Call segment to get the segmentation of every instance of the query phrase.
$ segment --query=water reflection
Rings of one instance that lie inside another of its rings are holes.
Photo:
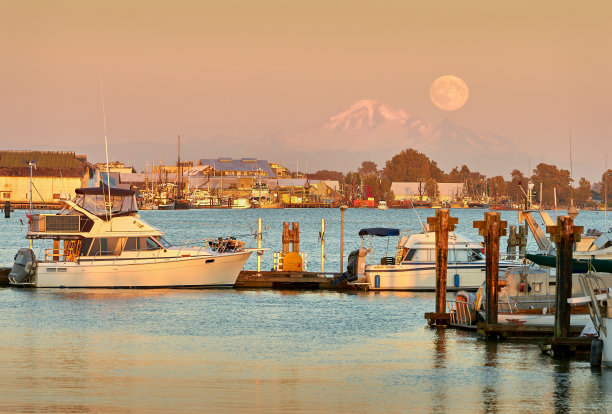
[[[555,413],[567,413],[571,411],[570,402],[571,401],[572,387],[570,376],[570,364],[569,360],[562,360],[560,359],[555,361],[555,365],[554,370],[555,374],[554,379],[554,390],[553,392]]]
[[[498,405],[499,379],[499,372],[497,369],[498,343],[494,341],[486,341],[484,344],[484,360],[483,379],[484,385],[482,391],[482,397],[483,411],[487,413],[498,413]]]
[[[435,413],[448,412],[448,400],[447,391],[448,387],[446,379],[449,374],[446,369],[447,347],[447,335],[448,333],[446,328],[436,327],[433,337],[434,345],[434,355],[432,367],[436,372],[434,378],[434,387],[437,391],[437,395],[433,402],[432,412]]]
[[[422,314],[433,307],[434,294],[389,292],[384,294],[286,291],[53,290],[11,290],[0,291],[0,325],[2,329],[0,368],[0,412],[24,411],[53,412],[129,412],[316,412],[445,412],[462,411],[503,412],[602,411],[611,404],[610,373],[592,374],[587,362],[571,361],[564,367],[539,354],[537,347],[529,344],[483,342],[469,333],[427,328]]]

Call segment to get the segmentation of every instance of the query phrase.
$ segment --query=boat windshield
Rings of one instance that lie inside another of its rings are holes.
[[[81,188],[76,190],[77,195],[72,201],[78,206],[97,216],[104,218],[110,213],[113,215],[122,215],[137,212],[137,204],[134,191],[111,188],[110,190],[101,187],[99,188]],[[67,209],[66,213],[62,212],[64,214],[68,213],[72,209]]]

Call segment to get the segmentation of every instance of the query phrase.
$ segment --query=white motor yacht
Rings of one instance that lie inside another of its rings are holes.
[[[42,287],[96,287],[119,288],[186,287],[232,287],[252,250],[244,248],[244,243],[234,239],[220,239],[213,241],[200,241],[199,246],[173,246],[163,238],[165,233],[142,220],[138,214],[134,191],[114,188],[77,188],[74,200],[64,200],[65,206],[58,214],[43,214],[31,216],[27,236],[32,241],[52,243],[52,248],[39,251],[38,259],[32,249],[20,249],[9,277],[11,285]]]
[[[436,266],[435,233],[431,232],[411,234],[400,238],[394,256],[381,257],[379,264],[366,264],[364,273],[358,282],[366,282],[371,290],[407,290],[424,291],[435,290],[436,281],[435,272]],[[452,231],[449,235],[448,245],[447,290],[458,290],[463,289],[474,290],[478,289],[485,279],[485,258],[482,252],[482,246]],[[358,234],[363,237],[367,236],[374,236],[391,237],[400,235],[399,229],[374,228],[372,229],[362,229]],[[504,272],[509,266],[516,265],[516,261],[500,260],[499,265],[500,272]]]

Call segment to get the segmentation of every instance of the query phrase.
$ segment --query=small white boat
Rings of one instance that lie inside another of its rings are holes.
[[[358,283],[368,283],[371,290],[404,290],[427,291],[435,290],[436,281],[435,272],[436,267],[435,232],[410,234],[399,239],[394,256],[381,257],[379,264],[366,264],[364,274]],[[449,234],[448,246],[447,285],[447,290],[477,290],[485,279],[485,258],[483,254],[481,245],[453,232]],[[373,229],[362,229],[358,234],[363,237],[367,236],[378,236],[389,237],[401,235],[398,229],[375,228]],[[504,272],[509,266],[516,265],[516,261],[500,260],[499,265],[500,272]]]
[[[382,200],[380,202],[379,200],[378,209],[381,210],[387,210],[388,208],[386,201]]]
[[[33,215],[26,238],[33,240],[52,242],[52,248],[44,250],[39,260],[32,249],[20,249],[9,277],[9,283],[16,286],[51,287],[105,287],[109,288],[192,287],[232,287],[252,250],[244,248],[244,243],[233,239],[201,241],[199,246],[173,246],[163,238],[164,233],[141,219],[137,213],[137,207],[134,191],[112,188],[77,188],[75,200],[64,200],[65,206],[58,214]]]

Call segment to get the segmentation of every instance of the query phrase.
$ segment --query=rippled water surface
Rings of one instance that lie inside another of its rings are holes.
[[[427,329],[422,315],[435,307],[431,293],[348,293],[305,291],[33,289],[0,288],[0,412],[403,412],[609,412],[612,405],[612,370],[591,370],[587,360],[556,361],[539,353],[537,345],[525,343],[485,343],[469,333]],[[327,218],[326,270],[338,269],[339,217],[338,210],[199,211],[142,213],[142,217],[167,231],[169,239],[175,241],[221,235],[249,235],[258,216],[269,228],[264,237],[264,246],[279,250],[282,221],[300,221],[301,248],[309,252],[309,268],[320,269],[319,219]],[[418,229],[417,217],[410,211],[347,210],[345,253],[361,244],[355,232],[362,226],[390,226]],[[2,221],[1,264],[9,265],[17,248],[26,246],[18,212]],[[482,219],[482,210],[452,211],[460,219],[458,231],[478,241],[471,220]],[[577,224],[603,229],[603,213],[581,212]],[[506,212],[504,219],[515,225],[516,213]],[[271,267],[271,254],[265,253],[264,267]],[[385,250],[386,244],[379,240],[376,248]],[[257,265],[252,257],[246,267],[253,268]],[[422,221],[432,210],[421,210]]]

